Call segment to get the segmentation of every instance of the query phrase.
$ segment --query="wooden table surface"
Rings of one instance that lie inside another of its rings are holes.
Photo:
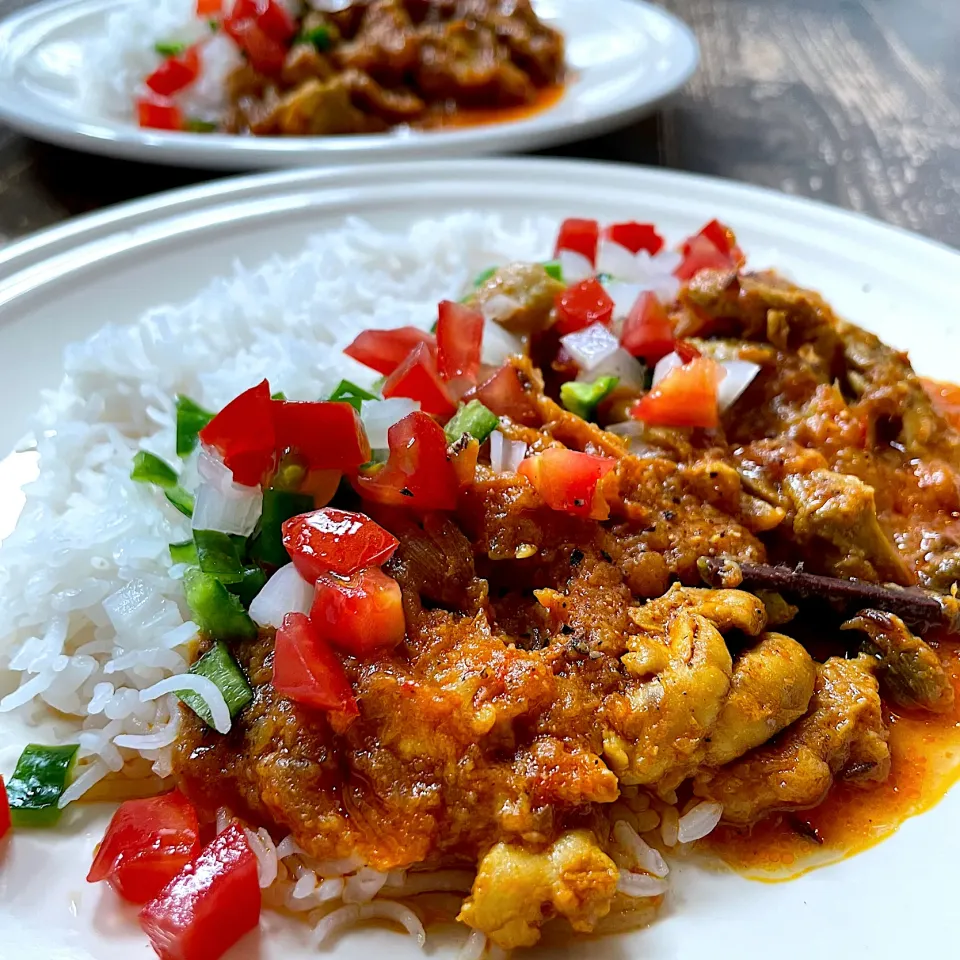
[[[960,248],[960,0],[663,0],[663,4],[691,24],[702,46],[702,68],[690,83],[659,115],[613,134],[545,152],[552,154],[650,164],[722,176],[807,196],[863,212]],[[37,144],[0,125],[0,243],[105,205],[209,178],[217,174],[116,161]],[[1,17],[33,0],[0,0]]]

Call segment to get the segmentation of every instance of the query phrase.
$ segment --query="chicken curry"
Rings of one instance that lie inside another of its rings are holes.
[[[326,499],[395,537],[396,549],[378,551],[376,618],[381,626],[395,603],[401,629],[389,643],[339,643],[346,685],[325,710],[280,675],[292,625],[265,629],[233,646],[253,696],[224,737],[186,708],[175,760],[181,789],[204,810],[223,807],[294,841],[319,862],[356,857],[377,871],[449,866],[476,872],[459,919],[505,949],[533,945],[551,917],[589,933],[605,918],[662,893],[659,855],[723,822],[706,843],[743,868],[796,865],[808,851],[862,847],[862,835],[841,825],[847,809],[894,825],[936,797],[922,782],[910,785],[914,805],[891,802],[926,731],[942,747],[957,733],[956,583],[960,569],[960,434],[946,421],[903,355],[834,314],[824,299],[769,272],[750,273],[732,234],[714,223],[683,246],[678,293],[664,305],[645,293],[623,317],[596,275],[574,282],[553,264],[513,264],[486,272],[461,304],[442,303],[436,336],[411,329],[364,334],[346,351],[386,374],[382,397],[414,399],[421,409],[389,428],[389,449],[358,468]],[[499,367],[485,367],[469,345],[486,322],[521,340],[523,351]],[[315,623],[322,590],[344,591],[353,618],[373,589],[316,570]],[[566,223],[567,249],[588,260],[597,253],[588,221]],[[634,257],[660,253],[646,226],[633,224],[619,235]],[[680,827],[698,812],[716,816],[705,830]],[[482,431],[466,412],[482,409],[493,418]],[[606,336],[614,345],[599,363],[591,349]],[[302,575],[319,553],[293,557]],[[344,34],[360,58],[353,22]],[[341,618],[339,631],[362,630]]]

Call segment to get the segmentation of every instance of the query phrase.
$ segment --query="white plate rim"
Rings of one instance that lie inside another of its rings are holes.
[[[242,170],[328,163],[338,164],[424,157],[448,158],[546,147],[602,134],[648,114],[688,82],[700,63],[700,46],[693,32],[680,18],[646,0],[629,0],[629,6],[670,30],[674,40],[670,67],[651,82],[645,95],[570,123],[551,116],[552,107],[521,121],[402,136],[392,134],[332,137],[242,137],[220,134],[157,133],[120,123],[113,125],[99,119],[70,118],[51,112],[47,121],[36,114],[36,99],[27,95],[15,96],[18,87],[4,76],[17,64],[5,51],[11,49],[18,34],[45,19],[116,4],[118,0],[47,0],[14,13],[0,21],[0,120],[23,133],[57,145],[121,158],[213,169]],[[562,0],[568,3],[588,3],[592,0]]]

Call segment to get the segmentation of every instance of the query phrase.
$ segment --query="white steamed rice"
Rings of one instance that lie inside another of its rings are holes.
[[[40,478],[29,486],[21,522],[0,548],[0,667],[20,685],[0,701],[0,712],[18,711],[28,719],[44,719],[52,708],[70,719],[79,746],[77,775],[62,800],[71,803],[111,775],[168,777],[178,711],[171,678],[186,670],[195,633],[177,578],[184,568],[172,567],[167,544],[190,536],[189,524],[156,490],[128,479],[134,454],[144,448],[176,464],[174,395],[183,393],[214,410],[264,377],[294,400],[323,397],[344,377],[369,385],[373,375],[343,355],[342,348],[363,329],[432,324],[439,299],[458,296],[479,269],[513,259],[543,259],[551,254],[557,223],[542,218],[508,231],[496,216],[466,213],[417,224],[405,232],[387,235],[356,219],[311,239],[301,256],[274,259],[252,270],[238,263],[231,277],[213,279],[191,302],[154,308],[133,323],[123,316],[65,352],[65,379],[47,395],[31,427],[40,459]],[[376,915],[399,923],[422,943],[421,921],[396,899],[434,891],[467,892],[472,878],[464,871],[380,875],[358,860],[318,863],[310,860],[289,838],[276,847],[265,829],[248,833],[269,903],[310,916],[318,943],[343,925]],[[681,822],[675,809],[664,805],[659,816],[640,793],[616,836],[623,850],[621,890],[630,897],[655,897],[665,889],[665,863],[637,834],[660,826],[666,847],[702,834],[720,815],[711,808],[690,811]],[[471,936],[463,957],[474,960],[483,944]],[[219,726],[225,708],[208,690]],[[187,463],[188,486],[195,479],[196,463]]]

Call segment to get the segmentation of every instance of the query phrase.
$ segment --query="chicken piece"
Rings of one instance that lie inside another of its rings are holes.
[[[721,766],[762,745],[806,713],[813,695],[816,677],[815,664],[803,646],[789,637],[776,633],[764,633],[759,644],[738,657],[734,664],[729,694],[709,736],[703,762],[710,766]]]
[[[900,618],[891,613],[868,609],[840,627],[844,630],[862,630],[870,639],[864,646],[864,652],[877,658],[879,679],[886,693],[900,706],[908,708],[919,708],[939,713],[949,711],[954,705],[954,689],[935,651],[921,639],[913,635]]]
[[[611,695],[605,703],[604,757],[624,784],[660,785],[664,791],[672,790],[693,771],[701,744],[717,720],[730,687],[733,660],[717,627],[703,616],[680,609],[671,615],[667,626],[628,639],[629,652],[620,659],[629,674],[639,682],[625,687],[624,692]]]
[[[910,575],[891,541],[881,527],[877,515],[873,488],[852,475],[819,469],[805,475],[790,475],[783,479],[783,490],[791,502],[794,534],[798,545],[817,560],[824,572],[843,578],[855,578],[906,585],[912,581]]]
[[[614,862],[599,846],[594,835],[586,830],[575,830],[564,834],[543,852],[531,852],[518,845],[498,843],[481,859],[470,897],[464,902],[458,920],[484,933],[498,946],[506,950],[533,945],[540,939],[540,926],[553,916],[564,916],[576,932],[590,932],[598,920],[607,914],[616,891],[619,872]]]
[[[890,755],[873,661],[864,655],[852,660],[833,658],[818,666],[816,687],[808,715],[786,729],[773,743],[755,750],[725,767],[697,772],[693,782],[695,796],[723,803],[725,822],[740,825],[751,825],[773,811],[806,809],[820,804],[837,776],[850,783],[864,784],[886,780],[890,767]]]
[[[337,64],[344,69],[363,71],[382,83],[395,86],[403,81],[404,76],[416,68],[420,53],[418,34],[400,0],[374,0],[365,9],[358,31],[351,42],[338,46],[334,53]]]
[[[670,616],[682,609],[709,619],[722,632],[732,629],[738,629],[751,636],[759,635],[766,624],[766,614],[762,601],[746,591],[684,587],[675,583],[664,596],[631,611],[631,616],[640,628],[649,633],[661,632]]]
[[[342,79],[350,91],[352,101],[365,112],[373,115],[392,125],[411,122],[423,115],[426,110],[426,104],[414,93],[405,89],[388,89],[378,83],[367,74],[356,70],[348,70],[343,73]]]
[[[273,120],[280,133],[288,135],[328,135],[360,132],[370,129],[370,119],[353,104],[349,87],[342,76],[326,82],[312,78],[281,98],[275,109]]]
[[[326,81],[332,78],[335,72],[329,58],[323,54],[311,43],[295,43],[291,48],[286,56],[281,74],[281,82],[288,87],[294,87],[312,79]]]
[[[565,285],[550,276],[540,264],[514,263],[499,269],[473,293],[472,301],[483,311],[487,319],[492,319],[512,333],[519,335],[527,335],[544,330],[551,325],[556,296],[564,291]]]

